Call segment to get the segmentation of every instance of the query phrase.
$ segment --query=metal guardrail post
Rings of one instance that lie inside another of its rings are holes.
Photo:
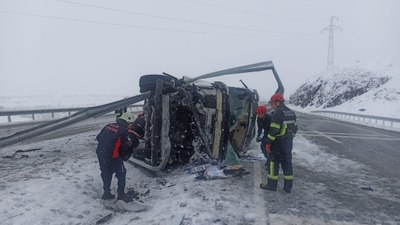
[[[8,122],[12,122],[11,119],[11,115],[8,115]]]

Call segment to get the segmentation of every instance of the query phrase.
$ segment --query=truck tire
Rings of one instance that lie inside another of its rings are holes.
[[[161,80],[166,84],[172,83],[170,82],[173,81],[177,80],[175,77],[171,76],[155,74],[151,74],[149,75],[145,75],[140,77],[139,84],[140,88],[140,92],[143,93],[150,91],[155,91],[156,87],[157,80]]]

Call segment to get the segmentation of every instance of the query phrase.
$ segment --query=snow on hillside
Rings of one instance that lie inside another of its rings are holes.
[[[400,57],[394,57],[390,58],[376,58],[363,61],[357,61],[354,66],[340,67],[319,74],[305,83],[292,94],[290,98],[290,103],[308,110],[319,109],[333,110],[343,112],[358,113],[388,117],[400,118]]]
[[[373,89],[370,91],[360,96],[354,98],[340,105],[331,108],[332,110],[345,112],[358,113],[396,118],[400,118],[400,60],[395,60],[394,58],[388,61],[384,60],[378,60],[373,63],[367,61],[365,62],[358,62],[358,66],[363,68],[367,68],[372,71],[376,73],[384,74],[392,78],[385,84],[378,88]],[[363,111],[358,111],[361,109]]]

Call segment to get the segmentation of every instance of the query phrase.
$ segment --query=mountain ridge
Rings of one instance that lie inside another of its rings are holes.
[[[309,79],[290,95],[289,103],[306,110],[324,109],[345,112],[400,118],[400,61],[400,57],[394,57],[389,60],[382,60],[371,59],[362,62],[358,60],[354,65],[343,67],[339,67],[320,73]]]

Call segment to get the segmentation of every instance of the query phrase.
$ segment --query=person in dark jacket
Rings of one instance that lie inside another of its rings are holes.
[[[257,133],[256,142],[261,142],[261,140],[266,138],[271,124],[271,117],[268,113],[267,115],[267,107],[263,105],[259,105],[261,106],[258,106],[256,111],[257,117]],[[266,159],[267,158],[268,160],[268,156],[265,151],[262,151]]]
[[[110,188],[113,174],[115,173],[118,180],[118,188],[117,192],[119,200],[130,201],[132,200],[125,193],[126,168],[124,166],[123,160],[126,160],[130,157],[129,152],[130,147],[128,140],[128,126],[134,119],[133,113],[128,112],[121,115],[116,121],[116,123],[112,123],[105,126],[97,136],[98,145],[96,151],[100,167],[104,193],[103,194],[102,199],[113,199],[116,197],[111,192]]]
[[[277,187],[279,170],[280,164],[284,174],[284,191],[290,194],[293,184],[292,150],[293,144],[293,139],[297,131],[297,118],[295,113],[284,104],[284,99],[282,94],[276,92],[271,98],[270,102],[274,111],[272,115],[270,129],[267,135],[265,146],[266,150],[271,152],[268,168],[268,179],[267,184],[261,182],[260,187],[265,190],[276,191]]]
[[[265,146],[265,141],[268,133],[270,128],[271,118],[271,117],[267,112],[267,107],[263,105],[258,107],[256,110],[257,118],[257,133],[256,142],[261,142],[261,143],[260,147],[262,152],[268,161],[269,156],[269,152],[266,151]]]
[[[144,137],[145,129],[145,117],[143,113],[139,113],[141,114],[138,114],[136,119],[135,119],[131,125],[130,133],[132,132],[136,138],[141,139],[145,138]]]
[[[256,141],[258,142],[261,141],[262,138],[267,135],[270,127],[271,120],[271,116],[268,114],[267,113],[267,107],[263,105],[261,105],[256,109],[257,119],[257,137]]]

